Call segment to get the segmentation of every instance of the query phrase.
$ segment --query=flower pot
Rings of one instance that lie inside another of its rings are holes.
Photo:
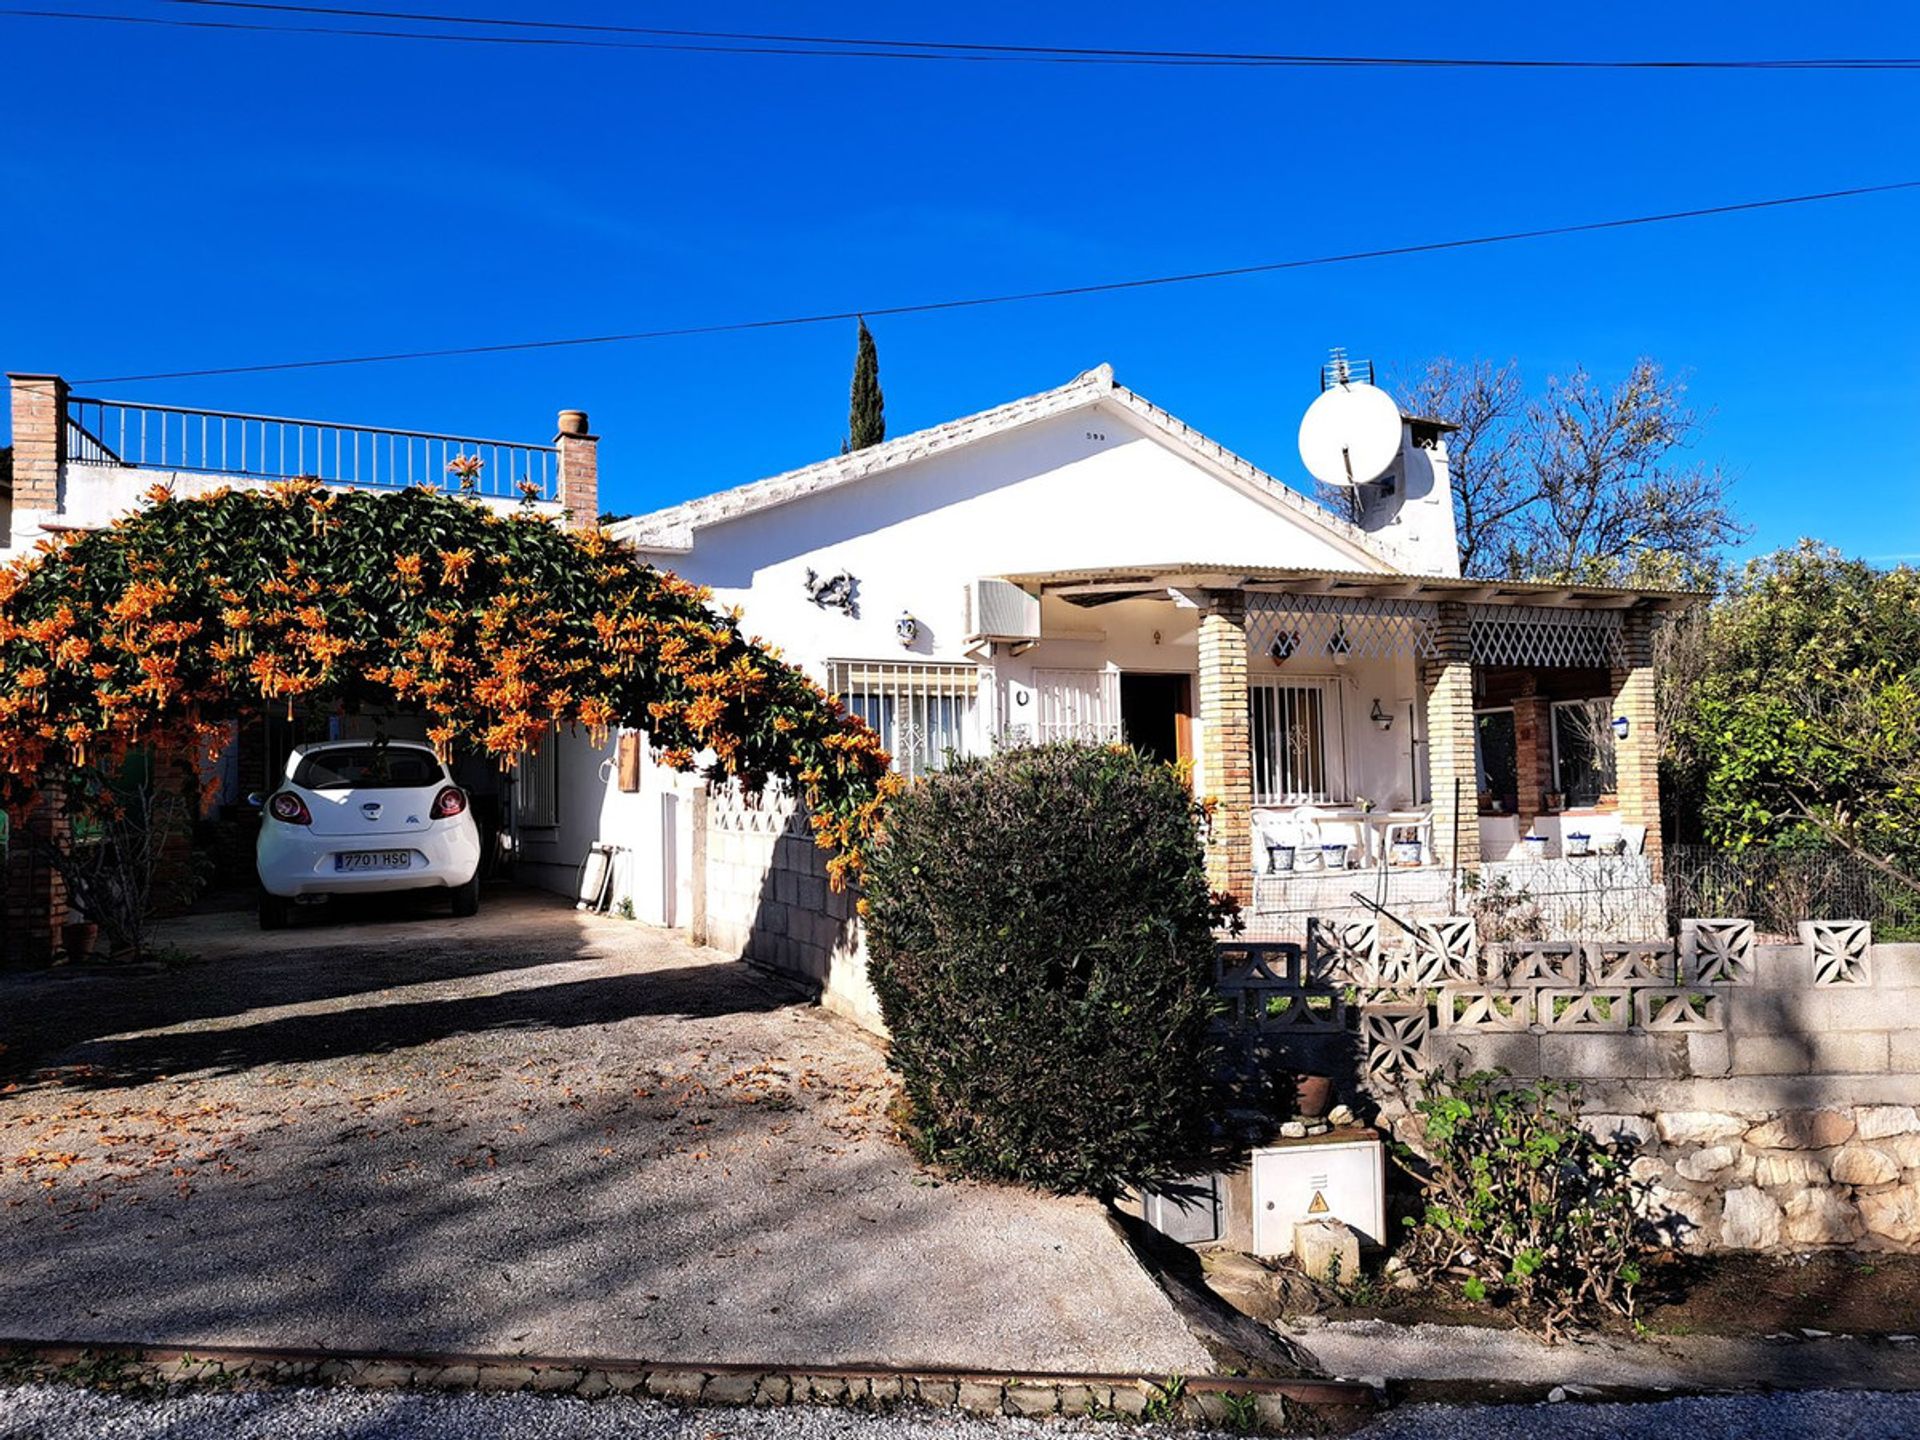
[[[1330,871],[1347,869],[1350,846],[1345,843],[1328,843],[1320,846],[1323,868]]]
[[[1269,863],[1269,873],[1277,874],[1293,872],[1296,865],[1296,847],[1288,844],[1269,844],[1267,848]]]
[[[1422,846],[1420,841],[1416,839],[1395,840],[1391,848],[1391,858],[1393,865],[1401,867],[1417,867],[1422,861]]]
[[[1569,832],[1565,837],[1565,853],[1571,857],[1582,857],[1589,856],[1593,853],[1591,836],[1583,832]]]
[[[76,921],[64,924],[61,933],[63,950],[69,962],[80,963],[90,957],[97,943],[99,926],[93,921]]]
[[[1547,857],[1548,849],[1548,841],[1546,836],[1540,835],[1528,835],[1523,838],[1523,855],[1530,860],[1542,860]]]
[[[1333,1093],[1333,1080],[1331,1076],[1298,1072],[1295,1077],[1295,1097],[1294,1104],[1297,1118],[1318,1120],[1324,1117],[1331,1104]]]

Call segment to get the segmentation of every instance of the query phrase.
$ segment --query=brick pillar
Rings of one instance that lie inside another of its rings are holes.
[[[56,956],[61,943],[60,930],[68,918],[66,883],[42,853],[45,843],[65,845],[71,832],[61,785],[49,783],[37,794],[32,808],[11,834],[6,866],[6,925],[4,939],[7,958],[15,963],[46,964]]]
[[[1198,624],[1199,714],[1202,728],[1201,791],[1215,802],[1206,853],[1208,880],[1213,889],[1230,893],[1248,910],[1253,902],[1253,866],[1251,824],[1252,788],[1251,746],[1244,599],[1240,592],[1215,592]]]
[[[1658,767],[1661,744],[1652,653],[1652,617],[1638,610],[1624,616],[1620,657],[1612,669],[1613,716],[1628,720],[1628,736],[1616,740],[1617,796],[1621,822],[1646,825],[1645,853],[1656,878],[1660,876],[1663,850],[1661,828]]]
[[[1423,677],[1428,738],[1429,777],[1433,814],[1432,838],[1436,858],[1443,866],[1473,866],[1480,862],[1477,796],[1478,785],[1469,619],[1465,607],[1441,603],[1436,624],[1436,656],[1425,663]]]
[[[1535,694],[1524,694],[1514,699],[1516,762],[1516,813],[1520,834],[1526,834],[1543,807],[1545,792],[1552,787],[1551,765],[1550,700]]]
[[[556,442],[559,451],[558,472],[558,497],[571,529],[590,529],[597,524],[600,512],[597,478],[597,437],[589,433],[587,412],[578,410],[563,410],[559,414]]]
[[[52,514],[58,510],[60,474],[64,458],[65,420],[68,389],[65,381],[54,375],[9,373],[13,443],[13,507],[17,516],[22,511]]]

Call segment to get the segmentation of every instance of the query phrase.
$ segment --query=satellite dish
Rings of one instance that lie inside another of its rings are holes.
[[[1377,480],[1391,468],[1401,451],[1402,421],[1398,405],[1386,392],[1368,383],[1348,382],[1330,386],[1310,405],[1301,422],[1298,444],[1302,461],[1316,480],[1335,485],[1356,485]]]

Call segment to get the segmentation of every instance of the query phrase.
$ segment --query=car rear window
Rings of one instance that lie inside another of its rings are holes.
[[[445,780],[446,772],[432,752],[410,747],[385,747],[368,745],[330,749],[303,756],[291,780],[294,785],[311,790],[423,788]]]

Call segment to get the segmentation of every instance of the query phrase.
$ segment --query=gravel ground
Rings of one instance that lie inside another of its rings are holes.
[[[1156,1433],[1139,1427],[1064,1421],[990,1420],[915,1409],[874,1416],[841,1410],[689,1411],[638,1401],[584,1401],[528,1395],[452,1396],[373,1392],[299,1390],[242,1395],[191,1394],[162,1400],[139,1400],[62,1387],[0,1387],[0,1440],[400,1440],[999,1440],[1025,1436],[1091,1434],[1117,1439]],[[1734,1440],[1775,1433],[1810,1440],[1903,1440],[1920,1432],[1920,1396],[1861,1393],[1815,1393],[1677,1400],[1655,1404],[1412,1408],[1391,1412],[1362,1433],[1366,1440],[1528,1440],[1532,1437],[1597,1440],[1620,1436]]]
[[[747,969],[657,930],[521,896],[465,922],[422,916],[258,936],[249,916],[198,917],[168,937],[202,958],[183,970],[144,978],[55,972],[0,977],[0,1044],[34,1068],[0,1092],[0,1334],[46,1339],[621,1356],[655,1359],[1196,1373],[1209,1361],[1093,1204],[934,1180],[889,1137],[883,1114],[892,1093],[873,1044]]]

